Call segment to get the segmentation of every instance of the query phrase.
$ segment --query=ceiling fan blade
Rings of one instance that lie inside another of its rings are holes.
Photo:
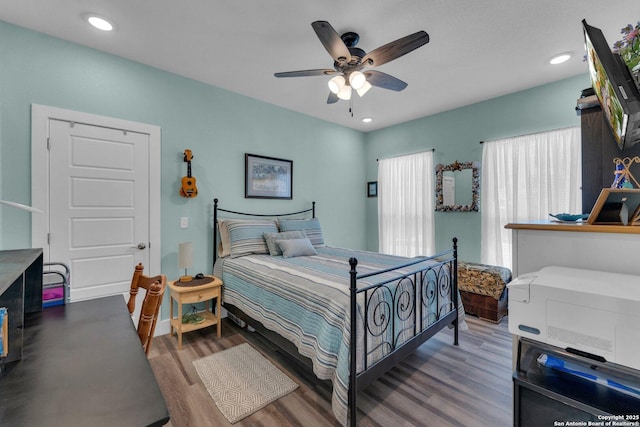
[[[371,70],[364,73],[368,82],[372,85],[386,89],[396,91],[401,91],[407,87],[407,83],[397,78],[385,73],[375,70]]]
[[[336,71],[331,69],[313,69],[309,70],[305,70],[285,72],[280,72],[274,73],[274,77],[295,77],[312,76],[329,75],[337,73]]]
[[[362,59],[362,63],[366,66],[378,66],[391,61],[404,55],[420,47],[429,42],[429,35],[424,31],[420,31],[396,40],[378,48],[370,52]]]
[[[327,104],[332,104],[338,102],[339,99],[338,98],[337,94],[335,94],[332,92],[330,92],[327,100]]]
[[[348,63],[351,59],[351,55],[347,47],[341,38],[332,26],[326,21],[316,21],[311,24],[319,39],[333,59],[338,62],[343,63],[341,62]]]

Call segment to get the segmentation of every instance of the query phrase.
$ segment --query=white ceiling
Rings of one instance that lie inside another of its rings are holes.
[[[602,30],[610,44],[620,39],[620,28],[640,19],[640,2],[636,0],[437,0],[337,0],[310,1],[293,0],[0,0],[0,19],[56,37],[123,57],[321,119],[363,131],[377,129],[587,72],[583,57],[582,18]],[[317,20],[327,20],[339,34],[349,31],[360,33],[359,47],[368,52],[382,45],[423,29],[431,36],[428,44],[377,69],[407,82],[409,86],[401,93],[374,87],[363,97],[353,96],[353,118],[347,101],[326,105],[328,76],[275,79],[274,72],[332,67],[333,61],[316,36],[310,24]],[[100,14],[115,23],[115,31],[104,33],[89,27],[81,17],[88,12]],[[566,51],[575,52],[570,61],[557,67],[547,64],[551,56]],[[373,117],[373,123],[363,124],[360,118]]]

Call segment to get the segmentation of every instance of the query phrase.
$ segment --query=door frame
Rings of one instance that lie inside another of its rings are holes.
[[[45,261],[49,256],[49,246],[47,240],[50,222],[49,201],[49,178],[50,172],[48,143],[49,131],[49,121],[52,119],[103,127],[131,131],[149,135],[149,258],[148,275],[154,275],[161,274],[161,223],[160,219],[161,205],[161,174],[159,165],[161,164],[161,128],[157,126],[120,119],[36,104],[31,104],[31,180],[32,206],[42,210],[42,214],[32,214],[32,247],[43,248]]]

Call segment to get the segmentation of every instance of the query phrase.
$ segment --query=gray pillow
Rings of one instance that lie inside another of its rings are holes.
[[[270,254],[272,256],[277,256],[282,254],[280,248],[276,242],[276,240],[302,239],[307,237],[303,229],[296,231],[290,231],[275,233],[264,233],[264,237]]]
[[[293,257],[304,256],[317,255],[317,252],[307,237],[302,239],[276,240],[276,242],[282,251],[283,258],[289,258]]]

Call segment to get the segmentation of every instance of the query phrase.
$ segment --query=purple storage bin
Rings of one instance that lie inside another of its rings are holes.
[[[65,290],[63,285],[58,287],[54,287],[43,289],[43,307],[47,307],[59,305],[64,305],[64,300]]]

